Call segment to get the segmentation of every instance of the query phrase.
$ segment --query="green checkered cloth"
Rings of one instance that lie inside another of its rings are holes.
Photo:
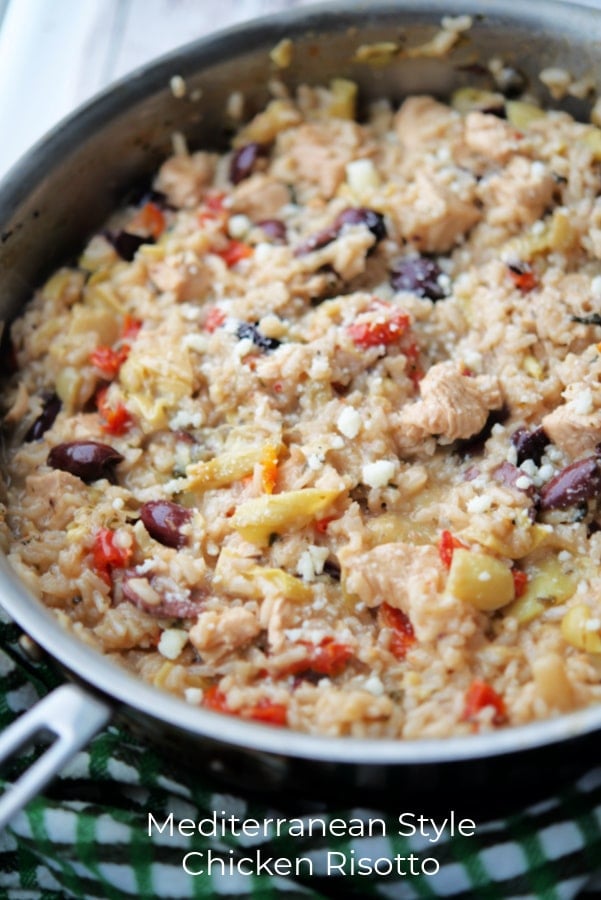
[[[169,835],[168,830],[148,836],[148,813],[162,824],[172,812],[176,823],[185,818],[198,822],[218,811],[244,819],[293,818],[289,810],[285,813],[239,796],[219,794],[202,772],[186,777],[152,749],[116,727],[109,727],[80,752],[44,795],[31,803],[0,837],[0,897],[10,900],[95,900],[207,898],[255,898],[259,900],[281,897],[317,900],[334,897],[399,899],[440,897],[468,900],[473,898],[565,900],[601,896],[601,879],[595,871],[601,870],[601,769],[593,770],[560,795],[500,821],[478,822],[475,836],[454,837],[444,834],[439,842],[430,845],[424,837],[399,838],[397,817],[390,814],[386,837],[303,837],[272,833],[258,837],[214,837]],[[19,651],[17,626],[0,620],[0,725],[4,728],[61,680],[46,663],[34,664]],[[312,860],[313,874],[279,875],[264,872],[200,875],[185,874],[182,861],[187,852],[210,853],[227,861],[250,857]],[[434,875],[326,875],[327,852],[345,853],[345,858],[392,859],[396,856],[435,857],[441,868]],[[317,815],[322,819],[388,818],[372,810],[322,807]],[[31,763],[40,748],[12,763],[3,786]]]

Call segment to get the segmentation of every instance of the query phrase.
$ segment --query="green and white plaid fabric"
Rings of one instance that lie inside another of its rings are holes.
[[[285,814],[239,796],[217,794],[204,773],[185,777],[155,751],[114,726],[96,737],[86,751],[79,754],[50,789],[17,816],[0,838],[0,897],[10,900],[92,900],[218,898],[269,900],[278,897],[318,900],[333,897],[356,898],[432,898],[511,900],[562,900],[601,896],[601,879],[594,879],[601,866],[601,769],[590,772],[568,791],[504,820],[478,822],[474,836],[443,836],[433,845],[422,835],[399,837],[396,816],[391,818],[384,837],[301,837],[273,831],[259,837],[203,837],[196,831],[191,837],[165,831],[148,836],[148,813],[162,824],[172,812],[175,820],[208,818],[216,811],[262,822]],[[19,631],[13,624],[0,623],[0,727],[4,728],[60,680],[45,663],[35,664],[21,654],[18,644]],[[327,853],[343,858],[394,859],[395,855],[434,857],[440,866],[437,875],[355,875],[335,873],[325,877]],[[241,857],[256,858],[258,853],[262,860],[310,858],[313,873],[279,875],[263,870],[241,875],[234,866]],[[235,868],[232,874],[187,874],[181,864],[187,852],[222,859]],[[386,817],[371,810],[322,808],[321,820]],[[6,780],[13,778],[36,757],[34,750],[13,763]]]

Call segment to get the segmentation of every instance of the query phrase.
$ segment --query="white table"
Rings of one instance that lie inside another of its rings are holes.
[[[259,16],[309,4],[317,0],[0,0],[0,175],[45,132],[65,115],[105,86],[153,58],[210,32]]]

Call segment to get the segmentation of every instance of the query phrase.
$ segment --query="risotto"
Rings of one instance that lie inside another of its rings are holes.
[[[140,678],[201,708],[312,733],[409,739],[466,734],[549,717],[601,701],[601,130],[497,93],[460,90],[447,105],[427,96],[373,103],[365,120],[355,117],[356,85],[337,78],[330,85],[279,95],[237,132],[228,153],[189,152],[182,139],[154,178],[152,190],[121,210],[89,241],[76,265],[54,273],[5,336],[3,543],[16,574],[71,632]]]

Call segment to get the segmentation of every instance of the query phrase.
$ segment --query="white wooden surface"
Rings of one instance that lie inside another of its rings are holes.
[[[205,34],[258,16],[280,11],[285,8],[309,5],[317,0],[0,0],[0,175],[52,125],[107,84],[153,58]]]

